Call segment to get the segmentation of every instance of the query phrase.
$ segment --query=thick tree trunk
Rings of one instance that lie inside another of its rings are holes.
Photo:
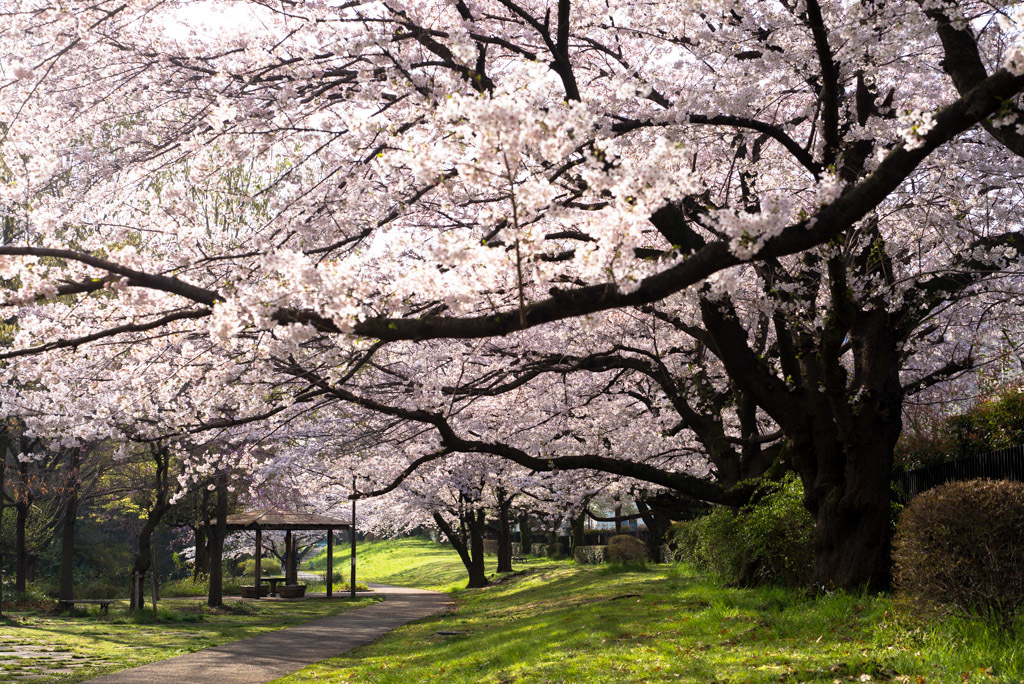
[[[472,565],[470,572],[470,587],[479,586],[486,586],[488,582],[485,569],[484,538],[484,532],[486,525],[486,513],[482,510],[471,512],[466,515],[469,530],[470,544],[470,558]]]
[[[531,531],[530,527],[529,514],[525,512],[520,515],[518,520],[519,524],[519,534],[521,550],[521,554],[525,556],[531,554]]]
[[[483,566],[482,535],[480,537],[479,552],[477,556],[479,562],[475,560],[469,547],[468,549],[464,538],[456,534],[452,528],[439,513],[435,512],[433,517],[438,527],[444,534],[459,555],[466,569],[469,576],[468,588],[476,588],[487,586],[488,582]]]
[[[842,588],[853,591],[864,589],[881,590],[888,588],[890,581],[890,526],[888,489],[858,491],[854,489],[837,487],[828,494],[818,507],[813,538],[815,555],[813,580],[816,587],[825,589]]]
[[[512,572],[511,520],[510,511],[511,499],[500,496],[498,506],[497,549],[497,572]]]
[[[62,543],[59,574],[59,597],[63,600],[73,600],[74,541],[75,535],[75,527],[78,509],[78,495],[76,491],[69,495],[65,505],[62,527]]]
[[[225,477],[219,476],[217,486],[216,523],[211,531],[211,548],[209,562],[209,583],[208,606],[217,608],[223,604],[223,572],[222,559],[224,542],[226,534],[226,520],[228,513],[228,491]]]
[[[622,514],[622,505],[616,505],[614,509],[615,524],[615,534],[618,535],[622,533],[622,522],[621,518]]]
[[[816,521],[813,537],[814,559],[813,583],[819,588],[841,588],[849,590],[885,590],[890,586],[891,500],[890,488],[894,445],[899,433],[897,425],[875,425],[875,431],[866,426],[863,433],[876,439],[860,439],[844,448],[842,456],[833,456],[838,461],[843,462],[842,477],[826,478],[820,474],[815,485],[809,489],[805,481],[805,500]]]
[[[832,408],[832,421],[821,420],[818,409],[810,408],[808,413],[817,419],[803,445],[810,448],[794,454],[794,463],[804,482],[806,504],[816,521],[813,537],[814,559],[813,583],[820,588],[842,588],[850,591],[887,589],[890,585],[891,479],[894,449],[902,428],[902,410],[903,396],[899,378],[899,357],[885,312],[873,311],[863,315],[859,334],[850,338],[864,388],[855,401],[847,405],[839,403],[850,399],[833,395],[829,403],[847,410]]]

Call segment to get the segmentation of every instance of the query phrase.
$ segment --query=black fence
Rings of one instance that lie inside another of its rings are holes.
[[[1020,445],[904,472],[895,477],[895,481],[898,488],[910,498],[924,491],[949,481],[965,480],[977,478],[1006,479],[1024,481],[1024,445]]]

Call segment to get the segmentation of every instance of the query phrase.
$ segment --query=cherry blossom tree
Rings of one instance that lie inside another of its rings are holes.
[[[150,415],[135,383],[158,377],[147,396],[162,408],[186,395],[177,430],[222,430],[259,421],[268,432],[339,403],[363,421],[401,421],[411,448],[388,469],[396,478],[452,453],[493,454],[535,471],[596,469],[711,501],[735,504],[750,492],[749,478],[792,467],[803,479],[808,507],[816,516],[816,582],[847,587],[884,584],[887,573],[888,485],[903,398],[977,362],[1018,291],[1019,183],[1024,142],[1018,101],[1024,78],[1019,10],[1010,4],[910,2],[606,3],[513,1],[298,3],[226,2],[5,0],[2,48],[2,211],[21,236],[0,247],[0,276],[17,284],[4,303],[19,325],[6,374],[22,383],[67,392],[61,371],[75,366],[101,370],[108,399],[91,412]]]

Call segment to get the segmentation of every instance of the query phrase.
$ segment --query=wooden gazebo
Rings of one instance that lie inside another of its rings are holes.
[[[287,584],[297,584],[297,557],[292,532],[314,530],[326,531],[328,561],[326,577],[326,593],[329,598],[333,595],[333,562],[334,530],[344,529],[351,530],[352,526],[351,521],[336,519],[316,514],[294,511],[285,511],[270,508],[226,516],[226,531],[254,531],[256,536],[255,549],[256,599],[260,597],[259,584],[261,576],[262,532],[266,530],[285,531],[285,554],[286,562],[285,575]],[[354,578],[354,548],[353,550],[353,580]]]

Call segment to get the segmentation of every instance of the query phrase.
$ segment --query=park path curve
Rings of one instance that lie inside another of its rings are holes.
[[[370,585],[374,592],[385,596],[385,600],[369,606],[218,646],[106,675],[89,681],[101,684],[261,684],[284,676],[308,665],[337,655],[370,642],[401,625],[444,611],[450,601],[446,594],[415,589],[382,585]]]

